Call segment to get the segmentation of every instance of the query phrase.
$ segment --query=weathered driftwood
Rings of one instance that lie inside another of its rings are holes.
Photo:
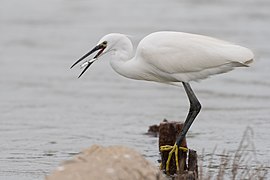
[[[197,163],[197,156],[196,151],[190,149],[189,152],[188,164],[186,163],[187,157],[187,152],[183,152],[180,148],[178,156],[179,168],[179,172],[177,172],[176,164],[175,159],[175,154],[173,154],[170,163],[169,168],[169,172],[165,173],[172,175],[176,175],[177,173],[177,179],[188,179],[192,180],[197,179],[198,170]],[[160,122],[159,131],[159,149],[161,148],[160,147],[165,145],[169,145],[173,146],[179,133],[181,132],[183,125],[183,123],[177,122],[170,122],[166,121],[161,123]],[[166,163],[168,158],[169,152],[170,151],[160,151],[161,157],[161,169],[165,172],[166,170]],[[185,138],[180,146],[183,147],[187,147],[187,143]]]

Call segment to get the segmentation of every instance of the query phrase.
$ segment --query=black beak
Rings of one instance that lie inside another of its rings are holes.
[[[100,44],[101,45],[98,45],[95,47],[90,51],[83,56],[74,63],[70,68],[70,69],[72,68],[77,64],[87,57],[90,56],[90,55],[98,50],[100,50],[96,55],[91,61],[88,61],[86,62],[87,64],[83,71],[82,72],[78,77],[79,79],[83,74],[90,66],[100,55],[104,50],[105,48],[105,46]]]

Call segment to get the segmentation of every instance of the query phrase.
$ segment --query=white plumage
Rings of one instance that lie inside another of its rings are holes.
[[[205,36],[185,33],[177,32],[157,32],[149,35],[140,42],[137,49],[135,57],[132,61],[137,60],[141,63],[144,63],[148,65],[152,68],[150,73],[162,74],[162,76],[166,75],[166,77],[160,78],[165,81],[180,81],[189,82],[187,81],[202,79],[214,74],[223,73],[231,70],[235,67],[245,66],[252,61],[254,55],[249,49],[223,41]]]
[[[128,78],[166,83],[172,84],[176,82],[188,82],[194,80],[198,80],[206,78],[212,75],[227,72],[236,67],[246,66],[253,61],[254,56],[252,52],[247,48],[232,44],[228,42],[206,36],[179,32],[174,32],[165,31],[161,32],[156,32],[149,35],[142,39],[138,46],[134,57],[132,59],[133,51],[133,47],[131,42],[126,35],[116,33],[108,34],[101,39],[98,44],[105,42],[107,42],[106,47],[99,56],[112,51],[112,57],[111,64],[114,70],[120,74]]]
[[[110,62],[113,69],[120,74],[126,77],[134,79],[160,82],[170,84],[179,85],[179,82],[182,82],[190,103],[190,109],[186,119],[181,133],[177,138],[175,145],[169,154],[171,154],[178,151],[180,145],[194,120],[200,111],[201,107],[200,103],[188,82],[194,80],[198,80],[203,79],[215,74],[225,73],[237,67],[245,67],[253,61],[254,56],[252,52],[247,48],[232,44],[228,42],[205,36],[180,32],[173,32],[166,31],[162,32],[156,32],[149,35],[142,39],[138,46],[133,58],[133,47],[131,41],[126,35],[115,33],[109,34],[103,37],[93,49],[73,64],[71,68],[78,63],[96,51],[98,52],[93,59],[85,62],[82,66],[85,68],[79,77],[88,69],[91,64],[98,60],[99,57],[110,52],[112,56]],[[167,165],[169,164],[171,158],[168,158]]]

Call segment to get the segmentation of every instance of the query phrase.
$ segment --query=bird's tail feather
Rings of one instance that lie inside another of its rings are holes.
[[[249,60],[244,62],[245,65],[248,66],[250,65],[248,64],[251,64],[254,60],[255,59],[251,59]]]
[[[232,65],[233,63],[234,67],[249,67],[249,63],[250,65],[253,61],[253,59],[251,59],[244,62],[240,62],[238,61],[236,62],[237,61],[231,62]]]

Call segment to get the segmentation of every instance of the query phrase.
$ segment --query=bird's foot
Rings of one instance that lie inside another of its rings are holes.
[[[175,142],[174,146],[168,145],[160,146],[160,150],[161,152],[164,151],[170,151],[168,157],[168,158],[166,162],[166,170],[167,174],[169,171],[169,167],[170,163],[173,153],[175,153],[175,160],[176,164],[177,172],[179,172],[179,166],[178,157],[178,153],[179,149],[180,149],[185,152],[189,151],[188,150],[188,148],[184,147],[179,147]],[[162,168],[162,163],[161,166]]]

